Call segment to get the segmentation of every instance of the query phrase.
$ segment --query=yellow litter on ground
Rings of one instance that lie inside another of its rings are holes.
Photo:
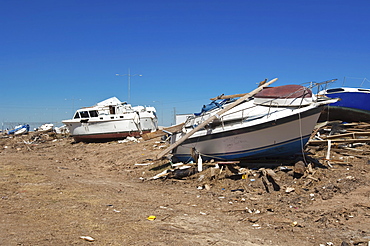
[[[147,219],[151,221],[155,220],[156,218],[156,216],[149,216]]]

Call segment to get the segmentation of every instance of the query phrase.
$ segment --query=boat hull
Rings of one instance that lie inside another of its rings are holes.
[[[8,131],[8,134],[11,135],[11,134],[16,135],[20,135],[25,134],[29,132],[30,126],[27,124],[23,125],[16,126],[13,130]]]
[[[268,157],[279,157],[293,155],[297,153],[302,153],[304,146],[308,140],[323,108],[321,107],[313,107],[307,110],[284,117],[276,118],[264,121],[254,125],[247,125],[226,131],[222,131],[218,133],[212,134],[199,135],[188,139],[182,144],[173,150],[173,157],[179,161],[186,162],[193,160],[192,153],[193,148],[200,153],[203,159],[225,160],[248,159],[252,159]]]
[[[362,110],[370,111],[370,104],[368,103],[370,99],[370,93],[366,92],[344,92],[340,93],[333,93],[327,94],[325,95],[331,98],[338,98],[342,99],[340,100],[335,103],[330,104],[330,106],[353,108],[354,108]]]
[[[75,141],[78,142],[102,142],[125,139],[125,138],[130,136],[133,137],[140,137],[142,134],[151,132],[148,129],[147,131],[143,131],[141,132],[137,131],[119,132],[102,133],[96,134],[73,135],[72,135]]]
[[[137,124],[132,120],[114,120],[94,122],[93,121],[85,122],[85,123],[78,121],[63,121],[63,123],[67,125],[70,131],[71,136],[73,137],[76,142],[102,142],[116,140],[120,140],[125,138],[129,136],[140,136],[141,134],[150,132],[151,128],[139,128]]]
[[[340,88],[337,90],[343,90],[343,92],[334,93],[330,93],[330,88],[328,93],[322,93],[326,96],[332,98],[341,98],[338,102],[328,105],[322,113],[318,121],[326,121],[339,120],[347,122],[359,122],[361,121],[366,122],[370,122],[370,104],[368,103],[370,100],[370,94],[368,89],[348,88]]]
[[[369,110],[365,110],[354,108],[338,106],[332,106],[328,105],[322,112],[319,119],[320,122],[326,121],[330,121],[339,120],[346,122],[370,122],[370,112]]]

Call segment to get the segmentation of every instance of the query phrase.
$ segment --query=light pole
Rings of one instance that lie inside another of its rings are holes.
[[[81,101],[83,99],[70,98],[72,99],[64,99],[67,101],[68,100],[72,100],[72,114],[74,114],[75,110],[75,101],[77,100]]]
[[[128,70],[128,74],[122,74],[124,75],[116,74],[116,76],[120,76],[124,77],[122,76],[127,76],[128,78],[128,98],[127,102],[130,103],[130,78],[133,76],[142,76],[141,74],[137,74],[131,75],[130,72],[130,67]]]

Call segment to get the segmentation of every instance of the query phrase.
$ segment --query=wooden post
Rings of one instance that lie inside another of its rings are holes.
[[[192,130],[184,135],[183,137],[174,143],[157,155],[157,159],[161,158],[175,148],[185,141],[187,139],[196,132],[203,128],[209,123],[213,121],[215,119],[219,117],[224,113],[238,105],[248,99],[248,98],[253,96],[259,92],[265,87],[271,84],[277,80],[279,78],[275,78],[264,84],[260,86],[251,92],[246,94],[245,95],[234,102],[227,105],[216,114],[204,121]]]

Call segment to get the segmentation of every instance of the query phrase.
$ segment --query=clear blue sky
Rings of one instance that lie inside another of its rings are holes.
[[[0,122],[55,122],[71,118],[75,109],[85,106],[90,106],[114,95],[124,102],[128,97],[128,77],[118,77],[114,74],[127,74],[129,67],[132,74],[143,74],[131,77],[131,104],[156,106],[162,126],[173,123],[173,112],[184,113],[198,112],[202,105],[209,102],[209,98],[222,94],[232,94],[249,92],[263,79],[280,78],[272,85],[297,84],[312,81],[319,82],[335,78],[341,83],[344,77],[370,78],[370,2],[365,0],[321,0],[310,1],[286,0],[143,0],[128,1],[122,0],[65,0],[61,1],[51,0],[0,0],[0,79],[1,83]],[[347,86],[360,86],[361,80],[352,79]]]

